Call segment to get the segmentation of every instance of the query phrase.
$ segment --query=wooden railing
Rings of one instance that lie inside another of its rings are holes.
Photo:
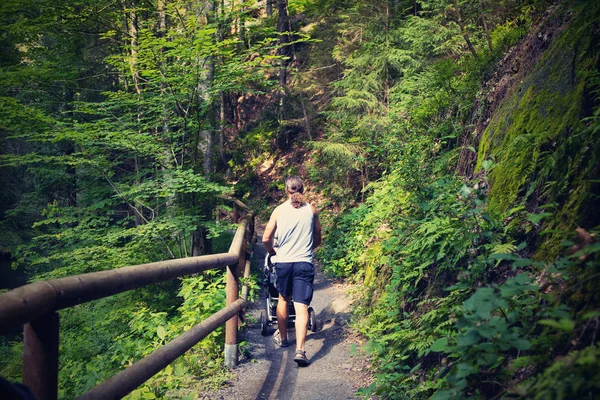
[[[5,334],[24,324],[23,383],[29,387],[39,400],[56,399],[58,394],[59,322],[58,310],[156,283],[212,269],[227,267],[226,307],[216,313],[144,358],[82,395],[80,399],[118,399],[131,392],[213,331],[225,323],[225,364],[231,367],[237,365],[238,355],[237,337],[238,323],[238,314],[245,308],[247,288],[242,288],[242,297],[239,299],[239,273],[243,272],[245,276],[249,275],[250,265],[248,245],[253,243],[254,233],[254,215],[250,210],[240,223],[227,253],[177,259],[125,267],[112,270],[83,274],[28,284],[0,295],[0,334]],[[238,200],[234,209],[234,222],[237,222],[237,207],[247,208]]]

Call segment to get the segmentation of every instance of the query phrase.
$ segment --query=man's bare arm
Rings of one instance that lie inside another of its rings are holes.
[[[276,229],[277,225],[276,223],[277,219],[278,209],[275,209],[271,216],[269,221],[265,229],[262,240],[264,246],[267,252],[271,254],[275,253],[273,246],[273,239]]]
[[[318,215],[318,211],[314,205],[312,205],[313,213],[314,213],[313,232],[313,243],[312,248],[315,249],[320,245],[322,241],[322,237],[321,226]]]

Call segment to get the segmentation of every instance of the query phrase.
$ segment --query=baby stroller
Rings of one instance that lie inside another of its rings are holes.
[[[260,314],[261,335],[265,336],[267,335],[269,326],[277,323],[276,309],[278,303],[279,293],[276,287],[276,270],[274,265],[271,261],[271,255],[267,254],[265,258],[263,287],[265,287],[266,297],[266,313],[263,309]],[[316,313],[312,307],[308,307],[309,318],[308,329],[313,332],[317,331]],[[288,324],[293,325],[296,316],[293,301],[289,301],[288,308],[289,313]]]

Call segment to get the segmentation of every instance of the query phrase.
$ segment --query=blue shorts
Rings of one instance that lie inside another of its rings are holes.
[[[309,306],[313,296],[313,285],[315,272],[313,264],[308,262],[293,262],[289,263],[275,263],[277,278],[277,289],[283,297],[288,298],[291,296],[294,302]]]

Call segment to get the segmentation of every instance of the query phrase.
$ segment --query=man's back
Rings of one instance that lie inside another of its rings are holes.
[[[274,259],[275,262],[308,262],[312,263],[313,257],[313,243],[314,215],[312,207],[307,203],[298,208],[294,208],[289,200],[278,206],[277,221],[277,226],[275,234],[278,245],[277,254]]]

